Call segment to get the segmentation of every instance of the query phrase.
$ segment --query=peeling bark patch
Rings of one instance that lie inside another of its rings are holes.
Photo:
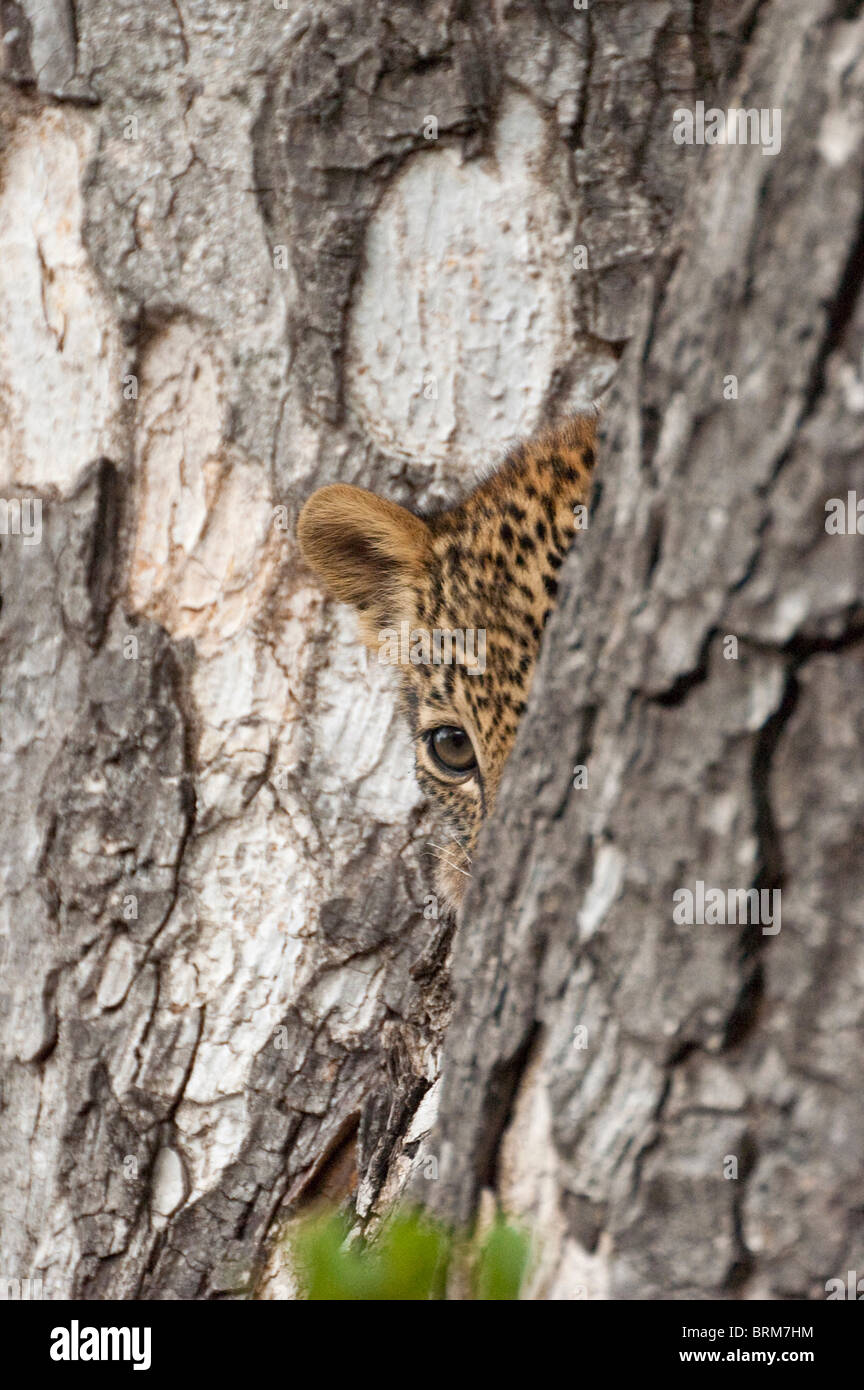
[[[0,236],[4,249],[0,265],[0,471],[0,484],[71,490],[94,458],[121,455],[123,354],[118,331],[82,243],[82,179],[92,148],[92,135],[77,113],[48,110],[21,120],[2,155],[2,186],[0,190]]]
[[[475,469],[515,436],[528,435],[537,425],[554,372],[569,355],[576,327],[570,312],[572,270],[564,249],[576,236],[563,192],[569,180],[564,146],[551,147],[541,114],[528,98],[510,96],[501,111],[488,157],[466,163],[446,143],[417,155],[389,187],[367,228],[363,272],[352,298],[345,369],[347,401],[379,444],[419,459],[444,460]]]
[[[177,638],[195,636],[200,650],[209,654],[253,621],[270,586],[284,537],[277,532],[266,469],[227,444],[227,408],[221,392],[219,360],[191,327],[177,321],[151,343],[142,368],[138,426],[138,464],[136,530],[129,576],[130,600],[136,609],[160,620]]]

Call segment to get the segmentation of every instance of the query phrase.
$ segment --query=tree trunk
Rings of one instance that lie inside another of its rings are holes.
[[[3,962],[3,1274],[42,1279],[48,1297],[183,1298],[294,1294],[277,1242],[284,1222],[322,1192],[370,1217],[409,1193],[461,1224],[488,1189],[537,1233],[533,1297],[812,1294],[862,1253],[857,972],[860,870],[854,855],[862,571],[859,538],[825,532],[825,502],[851,489],[862,427],[861,181],[864,24],[857,5],[628,3],[395,6],[378,0],[263,6],[6,0],[0,102],[0,547],[0,956]],[[313,487],[352,481],[419,508],[458,499],[508,441],[603,391],[617,370],[595,512],[568,565],[526,718],[457,933],[426,884],[426,822],[386,673],[363,659],[349,614],[326,602],[299,563],[292,524]],[[719,101],[783,109],[783,149],[680,147],[671,136],[674,109]],[[782,889],[782,930],[674,925],[672,893],[696,884]]]
[[[602,492],[585,536],[570,557],[530,703],[468,902],[453,961],[456,1007],[445,1045],[439,1119],[427,1141],[441,1157],[432,1208],[464,1221],[484,1184],[546,1235],[535,1296],[824,1298],[826,1281],[864,1263],[861,973],[864,968],[862,861],[864,567],[860,534],[831,534],[829,501],[863,485],[864,218],[862,214],[864,18],[835,6],[763,5],[730,106],[782,108],[784,149],[773,158],[752,147],[709,149],[676,239],[677,261],[635,330],[614,386],[603,447]],[[751,925],[676,925],[673,894],[707,887],[782,890],[776,920]]]

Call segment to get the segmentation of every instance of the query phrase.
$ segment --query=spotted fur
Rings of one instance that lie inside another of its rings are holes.
[[[407,622],[412,630],[486,630],[486,667],[482,673],[466,664],[400,664],[403,703],[415,741],[417,779],[435,807],[440,830],[434,841],[438,889],[452,907],[458,907],[470,878],[472,857],[481,825],[494,806],[504,765],[513,745],[530,686],[543,629],[555,601],[559,571],[577,526],[575,507],[588,501],[595,458],[595,418],[580,415],[516,448],[496,472],[453,508],[423,518],[361,489],[338,484],[315,492],[302,511],[298,532],[304,556],[337,598],[353,603],[360,613],[362,637],[373,650],[380,650],[381,633]],[[440,766],[430,745],[430,731],[451,726],[468,733],[477,763],[470,776],[452,775]]]

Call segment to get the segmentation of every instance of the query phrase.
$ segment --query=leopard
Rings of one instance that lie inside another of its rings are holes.
[[[381,658],[385,647],[397,668],[400,703],[409,725],[414,748],[416,778],[432,809],[435,888],[447,910],[460,920],[481,829],[495,807],[504,767],[512,750],[530,690],[544,631],[557,597],[561,567],[575,537],[587,520],[597,453],[598,413],[582,412],[548,426],[511,448],[457,504],[422,515],[366,489],[338,482],[311,493],[298,518],[298,541],[305,561],[332,597],[355,608],[360,639]]]

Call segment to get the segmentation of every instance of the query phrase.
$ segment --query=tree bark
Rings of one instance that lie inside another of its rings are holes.
[[[630,3],[393,6],[377,0],[266,6],[6,0],[0,111],[0,498],[41,503],[41,535],[0,535],[0,846],[3,1067],[2,1268],[8,1278],[41,1278],[50,1298],[293,1297],[278,1235],[319,1194],[351,1199],[363,1220],[410,1194],[462,1224],[488,1191],[537,1232],[532,1297],[809,1294],[860,1256],[862,1122],[858,1110],[859,824],[860,539],[826,534],[824,502],[854,486],[861,441],[862,22],[857,5]],[[420,508],[458,499],[511,439],[599,394],[615,375],[597,505],[566,570],[535,688],[459,931],[437,909],[425,876],[427,825],[386,675],[361,656],[349,615],[324,600],[298,562],[292,523],[314,486],[353,481]],[[783,109],[784,149],[677,147],[670,135],[676,107],[722,99]],[[695,882],[783,889],[780,934],[672,925],[672,891]],[[588,788],[572,788],[573,765],[588,767]]]
[[[455,1013],[445,1043],[440,1111],[427,1143],[441,1158],[432,1208],[465,1221],[484,1185],[546,1233],[534,1296],[824,1298],[826,1282],[864,1259],[861,1002],[855,982],[862,969],[862,660],[864,577],[860,534],[829,534],[826,503],[861,485],[864,220],[862,213],[864,28],[859,8],[762,5],[729,105],[783,109],[784,146],[773,159],[754,147],[708,149],[676,240],[677,260],[634,333],[613,388],[602,453],[601,492],[587,532],[571,554],[526,718],[484,846],[454,954]],[[782,890],[782,926],[674,925],[673,893],[697,885]],[[587,767],[588,787],[574,786],[576,765]],[[730,374],[738,379],[737,399],[723,394]]]

